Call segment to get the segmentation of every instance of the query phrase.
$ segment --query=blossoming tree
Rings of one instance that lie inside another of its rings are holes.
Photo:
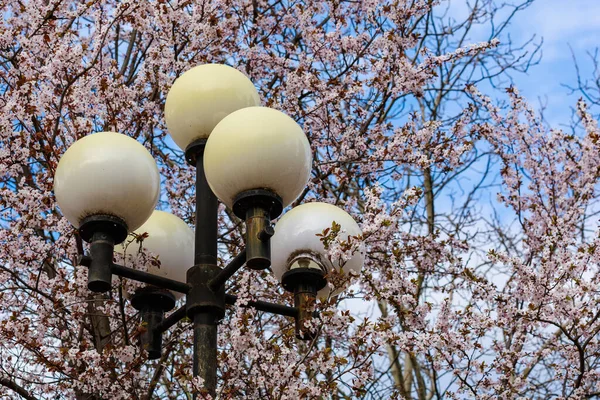
[[[311,180],[296,205],[317,199],[343,207],[360,221],[366,250],[366,264],[350,290],[319,303],[318,335],[312,342],[297,342],[291,321],[237,306],[230,310],[220,326],[218,395],[222,398],[439,398],[592,397],[599,394],[600,252],[596,222],[600,157],[600,133],[584,102],[577,104],[582,129],[572,134],[547,128],[513,88],[508,90],[509,106],[502,110],[473,85],[482,82],[505,83],[507,70],[523,70],[535,61],[535,47],[514,48],[494,39],[509,23],[492,24],[499,6],[492,0],[473,1],[464,20],[452,23],[431,0],[338,2],[242,0],[129,2],[123,1],[4,0],[0,36],[0,395],[8,397],[99,399],[189,398],[199,385],[191,376],[189,323],[181,323],[166,334],[162,359],[150,363],[136,344],[143,326],[127,300],[135,285],[116,279],[109,295],[94,295],[86,289],[86,270],[75,265],[82,248],[75,231],[60,213],[51,187],[59,156],[77,139],[96,131],[119,131],[143,143],[157,161],[163,178],[160,205],[193,225],[193,179],[181,153],[167,137],[163,109],[166,93],[179,74],[200,63],[227,63],[245,73],[256,84],[265,105],[283,110],[303,126],[315,154]],[[291,301],[271,275],[241,272],[228,289],[242,302],[254,299]],[[244,246],[240,222],[223,206],[220,214],[222,262]],[[496,27],[482,44],[470,44],[465,38],[477,23]],[[323,234],[333,257],[344,253],[332,230]],[[505,6],[514,14],[531,2]],[[145,269],[148,261],[136,259],[133,267]]]

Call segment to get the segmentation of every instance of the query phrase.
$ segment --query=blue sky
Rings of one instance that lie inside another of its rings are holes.
[[[591,78],[591,62],[586,53],[600,46],[600,0],[536,0],[532,6],[518,14],[509,30],[511,37],[518,42],[535,35],[543,39],[541,63],[531,68],[527,75],[521,74],[513,76],[515,84],[535,108],[539,108],[540,102],[545,102],[547,106],[544,114],[547,121],[554,126],[568,122],[571,115],[571,109],[581,94],[568,95],[569,90],[560,84],[576,85],[577,76],[569,46],[571,47],[580,64],[582,74],[587,78]]]

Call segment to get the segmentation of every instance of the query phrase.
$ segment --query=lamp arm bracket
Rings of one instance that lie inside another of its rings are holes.
[[[244,305],[239,305],[242,307],[254,308],[256,310],[289,317],[294,318],[298,317],[298,308],[259,300],[260,301],[250,301]],[[237,296],[226,294],[225,298],[226,304],[234,305],[237,300]]]
[[[213,291],[218,291],[221,286],[241,268],[243,267],[246,262],[246,249],[244,249],[235,257],[215,276],[210,280],[208,284],[209,288]]]
[[[184,305],[172,313],[159,324],[157,325],[156,330],[157,332],[162,333],[166,332],[169,329],[187,316],[186,310],[186,306]]]
[[[152,285],[165,289],[175,291],[180,293],[187,294],[190,289],[189,285],[185,283],[138,270],[112,263],[111,268],[111,272],[116,275]]]
[[[122,277],[132,279],[141,282],[156,286],[160,288],[166,289],[186,294],[190,290],[190,286],[188,284],[156,275],[142,271],[112,263],[110,266],[111,273]],[[88,255],[79,256],[79,265],[89,267],[91,264],[92,258]]]

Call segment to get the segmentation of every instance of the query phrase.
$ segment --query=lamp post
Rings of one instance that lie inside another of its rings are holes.
[[[300,126],[280,111],[259,106],[260,99],[252,82],[239,71],[225,65],[211,64],[196,67],[183,74],[174,84],[167,97],[165,115],[169,132],[177,145],[184,150],[187,162],[196,169],[196,220],[194,233],[183,221],[171,214],[155,210],[160,191],[160,177],[154,160],[142,145],[129,137],[115,132],[94,133],[76,141],[63,155],[56,170],[54,187],[57,200],[63,214],[79,231],[81,238],[90,244],[89,254],[80,256],[80,265],[88,267],[88,288],[94,292],[110,291],[112,274],[146,283],[131,297],[131,303],[140,313],[146,329],[140,340],[150,359],[160,358],[163,333],[187,315],[193,322],[193,374],[202,378],[205,393],[215,396],[217,384],[217,341],[218,325],[225,313],[226,305],[235,303],[236,295],[225,293],[225,282],[243,266],[256,270],[272,267],[284,288],[294,294],[294,307],[259,301],[249,302],[246,306],[296,319],[296,337],[303,339],[313,339],[316,333],[305,323],[313,317],[312,308],[318,294],[326,294],[328,273],[336,269],[345,273],[360,270],[364,259],[358,246],[348,261],[333,261],[328,259],[324,244],[318,235],[331,226],[337,226],[347,243],[360,237],[358,225],[347,213],[329,204],[311,203],[297,207],[285,215],[275,227],[270,223],[301,194],[308,181],[312,159],[310,145]],[[217,264],[218,204],[219,199],[246,223],[245,249],[223,268]],[[158,257],[161,267],[144,272],[116,264],[112,260],[115,246],[123,242],[129,233],[134,231],[147,237],[141,244]],[[177,296],[185,295],[185,304],[165,318],[165,313],[175,308]]]

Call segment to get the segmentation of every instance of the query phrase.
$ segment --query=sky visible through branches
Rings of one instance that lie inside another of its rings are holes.
[[[58,209],[51,184],[59,158],[74,141],[95,131],[119,131],[141,142],[156,160],[162,176],[160,209],[170,211],[191,225],[194,220],[194,173],[167,134],[163,111],[166,94],[177,76],[198,63],[228,63],[246,74],[258,88],[263,105],[284,111],[302,125],[315,155],[310,180],[294,206],[316,200],[335,204],[353,215],[362,228],[367,262],[351,290],[319,303],[318,338],[308,344],[296,341],[290,320],[232,306],[221,324],[218,391],[221,398],[297,399],[400,398],[436,399],[591,398],[600,394],[600,241],[597,228],[600,173],[600,135],[597,125],[600,85],[595,81],[594,58],[600,8],[596,1],[520,0],[450,0],[290,1],[244,0],[122,2],[118,1],[6,0],[0,28],[0,373],[0,396],[81,400],[183,398],[202,387],[190,373],[190,325],[181,324],[165,334],[163,359],[149,363],[136,343],[141,327],[139,315],[126,300],[135,287],[115,280],[111,293],[96,296],[86,289],[86,271],[74,265],[79,251],[75,231]],[[270,273],[238,273],[226,288],[242,301],[259,300],[290,303],[291,298]],[[244,246],[244,224],[221,206],[219,249],[224,263]],[[328,257],[347,257],[348,246],[332,237]],[[119,261],[143,270],[153,262],[146,256]]]

